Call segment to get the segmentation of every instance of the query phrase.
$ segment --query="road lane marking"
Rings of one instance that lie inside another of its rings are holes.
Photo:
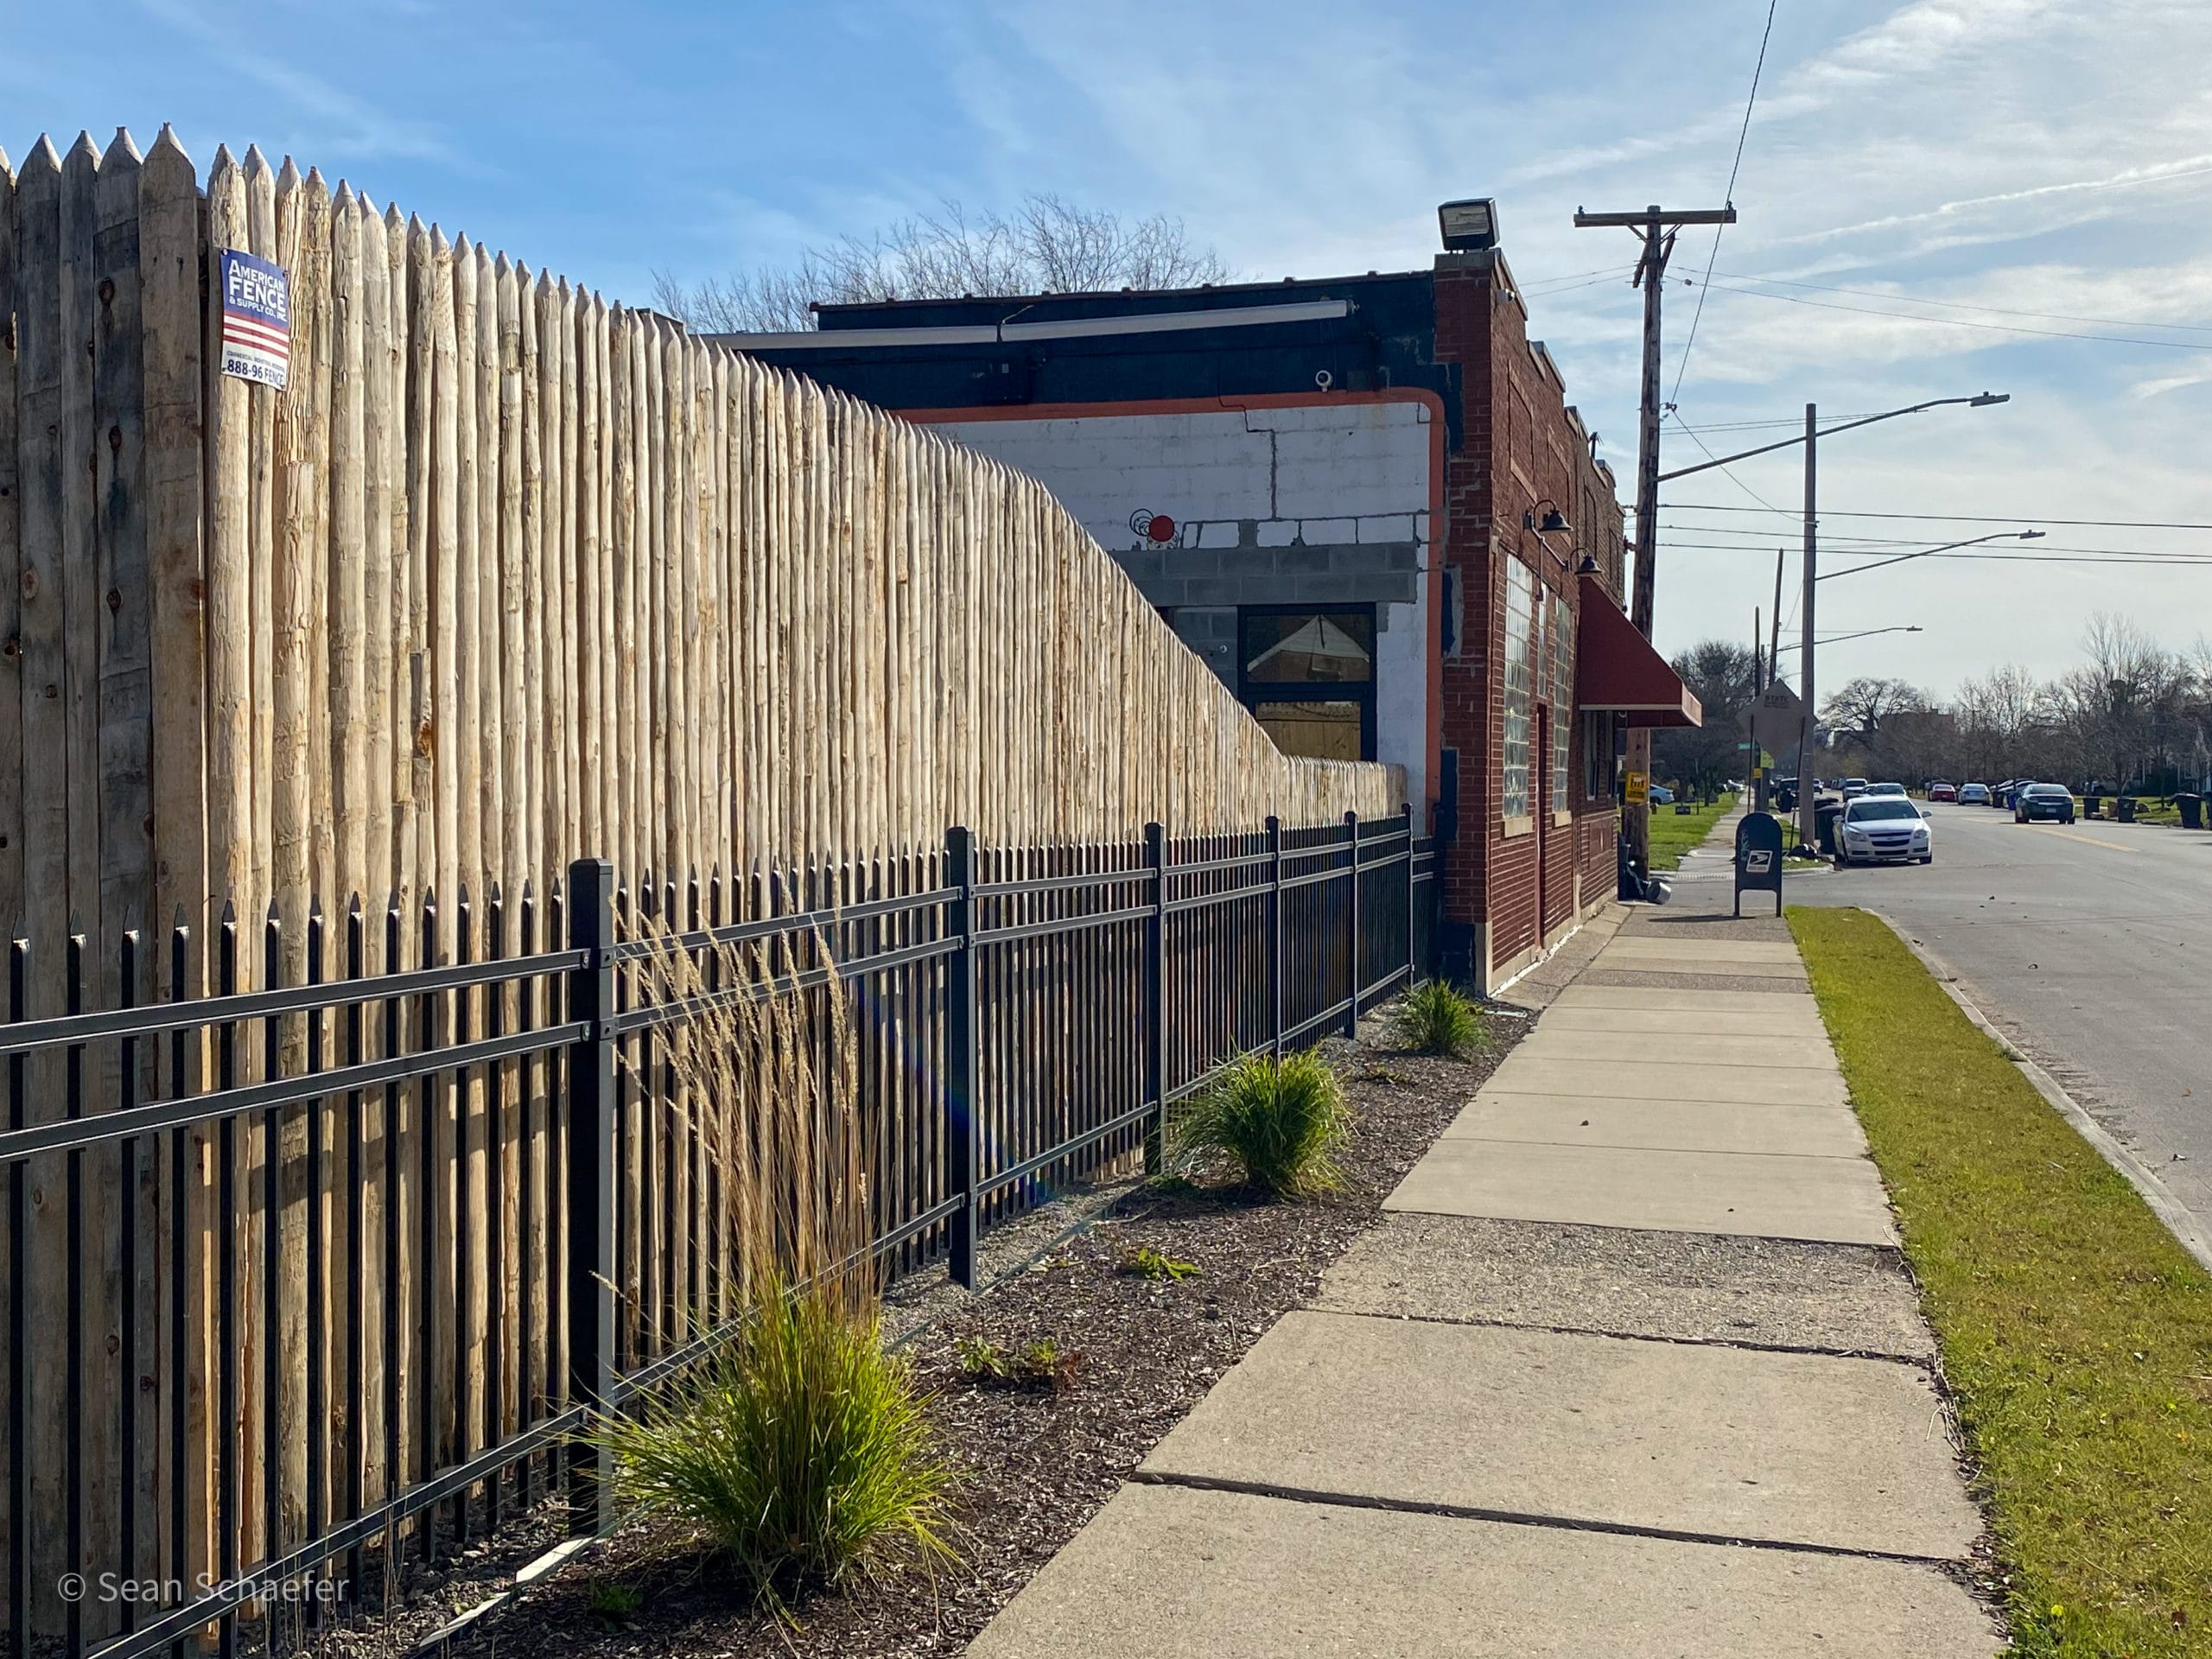
[[[2138,848],[2120,845],[2063,829],[2048,829],[2043,832],[2048,835],[2061,836],[2113,851],[2133,855],[2139,851]]]

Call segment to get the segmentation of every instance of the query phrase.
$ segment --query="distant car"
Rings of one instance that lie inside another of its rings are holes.
[[[1931,803],[1941,802],[1956,802],[1959,798],[1959,791],[1956,786],[1948,782],[1932,782],[1928,786],[1927,798]]]
[[[1869,788],[1868,780],[1863,778],[1848,778],[1841,780],[1840,791],[1847,802],[1866,793]]]
[[[1932,836],[1919,808],[1909,800],[1893,796],[1865,795],[1848,801],[1837,830],[1837,862],[1840,866],[1866,862],[1932,862]]]
[[[1909,798],[1904,785],[1894,782],[1880,782],[1868,785],[1864,792],[1868,797],[1893,797],[1902,798]]]
[[[1669,805],[1675,802],[1675,795],[1671,790],[1662,785],[1649,785],[1648,792],[1648,803],[1654,805]]]
[[[1980,783],[1967,783],[1959,787],[1956,798],[1959,804],[1988,805],[1991,800],[1991,791],[1988,785]]]
[[[2070,824],[2075,821],[2075,800],[2070,791],[2063,785],[2049,784],[2025,784],[2015,791],[2013,813],[2016,823],[2048,820]]]

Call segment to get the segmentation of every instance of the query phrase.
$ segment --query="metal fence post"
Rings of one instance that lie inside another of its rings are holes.
[[[1282,904],[1283,848],[1281,818],[1270,814],[1265,821],[1269,863],[1269,887],[1267,903],[1268,950],[1268,1000],[1271,1053],[1279,1060],[1284,1052],[1284,995]]]
[[[1168,898],[1167,863],[1164,827],[1155,821],[1145,825],[1146,858],[1153,888],[1153,911],[1146,924],[1143,1020],[1146,1027],[1146,1098],[1154,1109],[1145,1135],[1144,1157],[1147,1175],[1158,1174],[1164,1166],[1167,1106],[1166,925]]]
[[[1361,835],[1359,817],[1356,810],[1349,810],[1344,815],[1350,836],[1350,898],[1347,908],[1349,937],[1350,999],[1345,1018],[1344,1033],[1348,1039],[1357,1039],[1363,982],[1360,961],[1361,931],[1360,899],[1361,878]]]
[[[570,1401],[589,1411],[601,1408],[613,1395],[615,1320],[615,1067],[613,868],[606,860],[586,859],[570,864],[567,893],[568,944],[586,957],[569,975],[567,1019],[584,1026],[569,1054],[569,1146],[567,1150],[568,1311]],[[591,1438],[579,1437],[569,1447],[570,1531],[578,1535],[602,1535],[614,1525],[613,1468],[610,1449]]]
[[[975,942],[975,852],[972,833],[963,825],[949,828],[946,841],[948,881],[956,892],[946,922],[948,936],[958,940],[948,964],[947,1052],[948,1176],[960,1205],[950,1217],[950,1271],[956,1282],[972,1291],[977,1285],[976,1247],[980,1230],[980,1139],[978,1118],[977,976]]]
[[[1410,803],[1404,803],[1402,807],[1406,821],[1406,902],[1405,917],[1406,938],[1407,990],[1413,990],[1420,977],[1417,936],[1417,910],[1416,854],[1417,828]]]

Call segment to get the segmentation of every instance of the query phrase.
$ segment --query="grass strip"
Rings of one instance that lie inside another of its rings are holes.
[[[1672,806],[1652,806],[1649,819],[1649,868],[1655,873],[1678,869],[1683,855],[1703,842],[1719,819],[1735,806],[1737,797],[1733,792],[1723,792],[1713,804],[1695,808],[1688,814],[1677,814]]]
[[[2212,1282],[2136,1194],[1969,1020],[1888,925],[1861,910],[1792,907],[1787,914],[1870,1144],[1899,1213],[1905,1250],[1919,1278],[2001,1554],[2018,1654],[2157,1656],[2212,1653]]]

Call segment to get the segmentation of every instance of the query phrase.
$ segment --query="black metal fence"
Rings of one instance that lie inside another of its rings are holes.
[[[1315,1041],[1428,970],[1438,860],[1407,817],[1384,821],[1128,843],[1026,850],[985,848],[956,828],[941,852],[733,884],[715,877],[617,890],[610,866],[585,860],[548,896],[322,914],[290,953],[277,918],[166,938],[175,986],[204,942],[211,995],[88,1010],[96,970],[74,938],[49,965],[18,938],[9,957],[5,1092],[4,1550],[10,1652],[127,1656],[213,1642],[227,1656],[251,1620],[308,1626],[389,1592],[397,1573],[563,1491],[580,1529],[607,1524],[608,1484],[577,1429],[586,1401],[616,1404],[682,1365],[728,1314],[729,1258],[715,1157],[657,1047],[721,997],[842,996],[868,1145],[875,1249],[893,1274],[938,1262],[972,1287],[982,1230],[1141,1155],[1170,1111],[1230,1054]],[[673,949],[709,964],[688,995],[652,989],[649,957]],[[731,947],[779,952],[769,981],[725,988],[715,963]],[[26,1019],[35,976],[58,970],[66,1013]],[[119,984],[140,984],[145,938],[124,938]],[[250,950],[264,989],[238,990]]]

